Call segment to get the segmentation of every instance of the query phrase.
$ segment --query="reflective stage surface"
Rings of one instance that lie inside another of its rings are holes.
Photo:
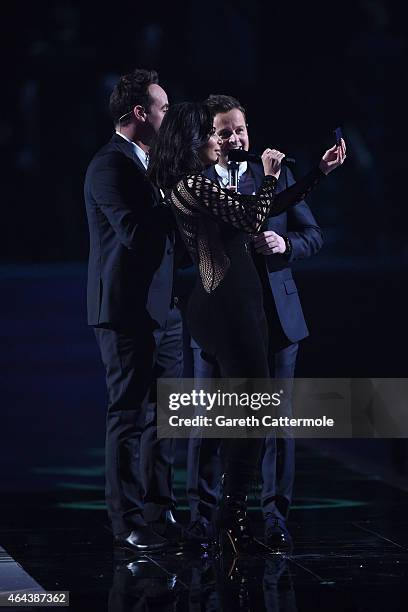
[[[92,466],[84,466],[79,474],[66,468],[62,477],[57,467],[48,469],[59,474],[54,489],[47,493],[14,493],[3,497],[1,507],[1,590],[28,589],[70,591],[70,609],[123,611],[144,610],[300,610],[348,610],[365,611],[406,609],[406,588],[408,572],[408,533],[407,524],[408,494],[389,486],[375,476],[368,477],[323,454],[299,444],[297,455],[297,479],[295,500],[290,522],[295,547],[292,554],[274,554],[267,558],[222,559],[215,550],[156,555],[136,558],[113,555],[111,536],[104,511],[102,481],[85,484]],[[176,514],[181,521],[188,521],[183,488],[184,472],[178,469],[176,476],[180,506]],[[255,493],[251,505],[251,517],[261,536],[262,526]]]
[[[3,350],[0,356],[0,367],[3,377],[0,394],[7,416],[2,422],[1,448],[2,468],[0,495],[0,593],[16,589],[70,591],[70,609],[91,611],[180,610],[339,611],[367,612],[405,610],[408,572],[408,498],[406,478],[408,462],[407,440],[354,440],[334,454],[335,444],[325,450],[321,443],[298,444],[294,505],[288,523],[295,542],[293,553],[262,559],[221,560],[214,552],[132,559],[115,559],[104,507],[103,476],[103,449],[106,396],[103,370],[92,331],[86,327],[85,296],[86,273],[82,265],[78,268],[4,269],[2,279],[4,293],[0,305]],[[356,317],[355,306],[346,295],[340,308],[307,308],[315,332],[302,345],[297,376],[403,376],[407,363],[386,347],[398,336],[389,325],[378,330],[378,314],[387,308],[388,294],[373,291],[372,299],[364,302],[367,342],[375,328],[376,349],[360,353],[363,342],[353,351],[356,329],[350,324],[334,331],[333,312],[342,312],[335,322],[359,322],[363,317]],[[185,496],[185,441],[180,441],[175,478],[179,505],[175,514],[182,523],[189,521]],[[304,277],[304,296],[319,295],[322,272]],[[258,502],[254,494],[250,515],[260,536],[263,530]],[[336,275],[332,271],[323,278],[337,301]],[[346,275],[356,295],[361,284],[360,275]],[[399,295],[401,275],[390,276],[394,294]],[[395,319],[405,317],[405,310],[397,300]],[[365,459],[352,465],[350,447],[357,459]],[[384,472],[393,468],[394,480]],[[401,351],[407,344],[400,340]]]

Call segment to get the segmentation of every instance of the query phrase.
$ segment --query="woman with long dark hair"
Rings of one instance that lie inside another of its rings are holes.
[[[187,319],[190,333],[204,351],[216,360],[222,378],[266,379],[270,376],[268,364],[268,326],[263,306],[262,287],[251,253],[250,245],[251,235],[257,232],[268,215],[276,215],[302,199],[316,185],[320,178],[342,163],[345,156],[344,144],[325,153],[318,167],[302,180],[274,197],[281,161],[285,154],[276,150],[266,149],[262,156],[265,178],[258,194],[251,196],[238,194],[220,186],[201,174],[204,168],[219,161],[221,141],[215,134],[212,114],[205,105],[197,103],[184,103],[170,107],[164,119],[156,142],[151,153],[149,172],[153,181],[166,192],[168,201],[173,209],[182,238],[199,272],[196,285],[189,300]],[[220,517],[221,536],[231,545],[234,552],[253,551],[263,545],[252,537],[246,513],[246,501],[263,441],[263,439],[243,438],[228,441],[225,453],[225,469]]]

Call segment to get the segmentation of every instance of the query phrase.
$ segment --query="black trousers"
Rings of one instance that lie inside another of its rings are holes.
[[[295,440],[292,436],[280,437],[271,436],[266,438],[265,443],[261,469],[263,485],[261,495],[261,503],[264,516],[272,515],[278,518],[287,519],[292,500],[295,472]],[[284,396],[286,398],[285,403],[280,406],[279,414],[290,417],[292,416],[292,405],[291,400],[294,374],[298,349],[298,342],[275,353],[271,353],[269,357],[271,374],[274,378],[284,380],[285,391]]]
[[[215,517],[215,512],[220,496],[220,486],[222,467],[220,440],[207,438],[190,438],[188,444],[187,473],[187,493],[191,514],[191,520],[195,520],[202,516],[212,521]],[[261,503],[264,516],[272,515],[278,518],[286,519],[291,505],[294,481],[295,467],[295,441],[292,437],[280,438],[271,435],[265,440],[262,458],[262,476],[263,484],[261,496]],[[296,343],[276,352],[270,352],[269,357],[270,376],[274,378],[286,379],[285,395],[288,399],[282,413],[289,416],[292,412],[290,397],[298,350],[298,344]],[[214,366],[201,358],[201,349],[193,349],[195,379],[214,377]]]
[[[108,407],[106,427],[105,461],[106,469],[106,503],[114,534],[124,533],[147,521],[157,520],[163,509],[170,509],[175,503],[172,487],[172,477],[174,457],[174,441],[170,439],[157,439],[156,420],[156,385],[158,377],[175,378],[182,376],[183,361],[182,344],[182,321],[177,307],[170,309],[166,326],[153,331],[145,330],[129,331],[98,328],[94,330],[106,371],[106,379],[108,394]]]

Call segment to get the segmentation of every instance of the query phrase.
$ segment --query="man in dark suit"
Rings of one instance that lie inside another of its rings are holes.
[[[262,230],[253,240],[253,255],[263,286],[265,309],[269,325],[269,361],[271,376],[275,378],[287,379],[286,400],[282,414],[290,416],[291,412],[291,384],[294,374],[299,341],[306,337],[308,332],[290,265],[293,261],[309,257],[318,252],[322,245],[322,233],[308,205],[304,201],[277,216],[269,218]],[[265,524],[265,540],[270,546],[291,547],[291,539],[286,523],[292,498],[295,467],[295,450],[294,439],[290,437],[280,438],[271,437],[266,440],[262,462],[263,485],[261,500]],[[220,471],[219,444],[217,440],[196,438],[189,441],[187,490],[190,504],[192,524],[189,529],[195,533],[210,534],[219,491]],[[229,96],[215,95],[208,98],[206,102],[214,114],[214,126],[222,141],[222,153],[218,164],[204,173],[225,188],[228,184],[227,155],[231,149],[249,149],[249,140],[244,109],[237,100]],[[251,194],[257,191],[264,178],[262,164],[240,163],[238,192]],[[212,365],[202,359],[200,348],[192,341],[196,378],[212,377],[213,372]],[[291,172],[287,167],[283,167],[277,187],[277,194],[295,182]]]
[[[110,111],[116,131],[107,145],[98,151],[88,167],[85,183],[85,198],[90,234],[90,246],[88,276],[88,324],[93,326],[106,372],[108,403],[106,442],[106,502],[116,544],[141,552],[161,549],[179,538],[181,531],[171,512],[175,502],[172,489],[173,440],[157,440],[155,419],[156,383],[158,377],[179,377],[182,373],[182,329],[180,316],[173,293],[173,277],[175,236],[171,212],[163,203],[161,193],[151,184],[146,175],[149,151],[168,106],[167,93],[159,86],[157,72],[138,69],[120,78],[110,97]]]

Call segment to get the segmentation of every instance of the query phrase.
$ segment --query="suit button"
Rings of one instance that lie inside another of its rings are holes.
[[[176,297],[173,297],[173,301],[174,305],[177,305],[179,301],[178,297],[174,296]]]
[[[169,254],[169,255],[173,253],[174,252],[174,248],[168,248],[167,250],[167,254]]]

